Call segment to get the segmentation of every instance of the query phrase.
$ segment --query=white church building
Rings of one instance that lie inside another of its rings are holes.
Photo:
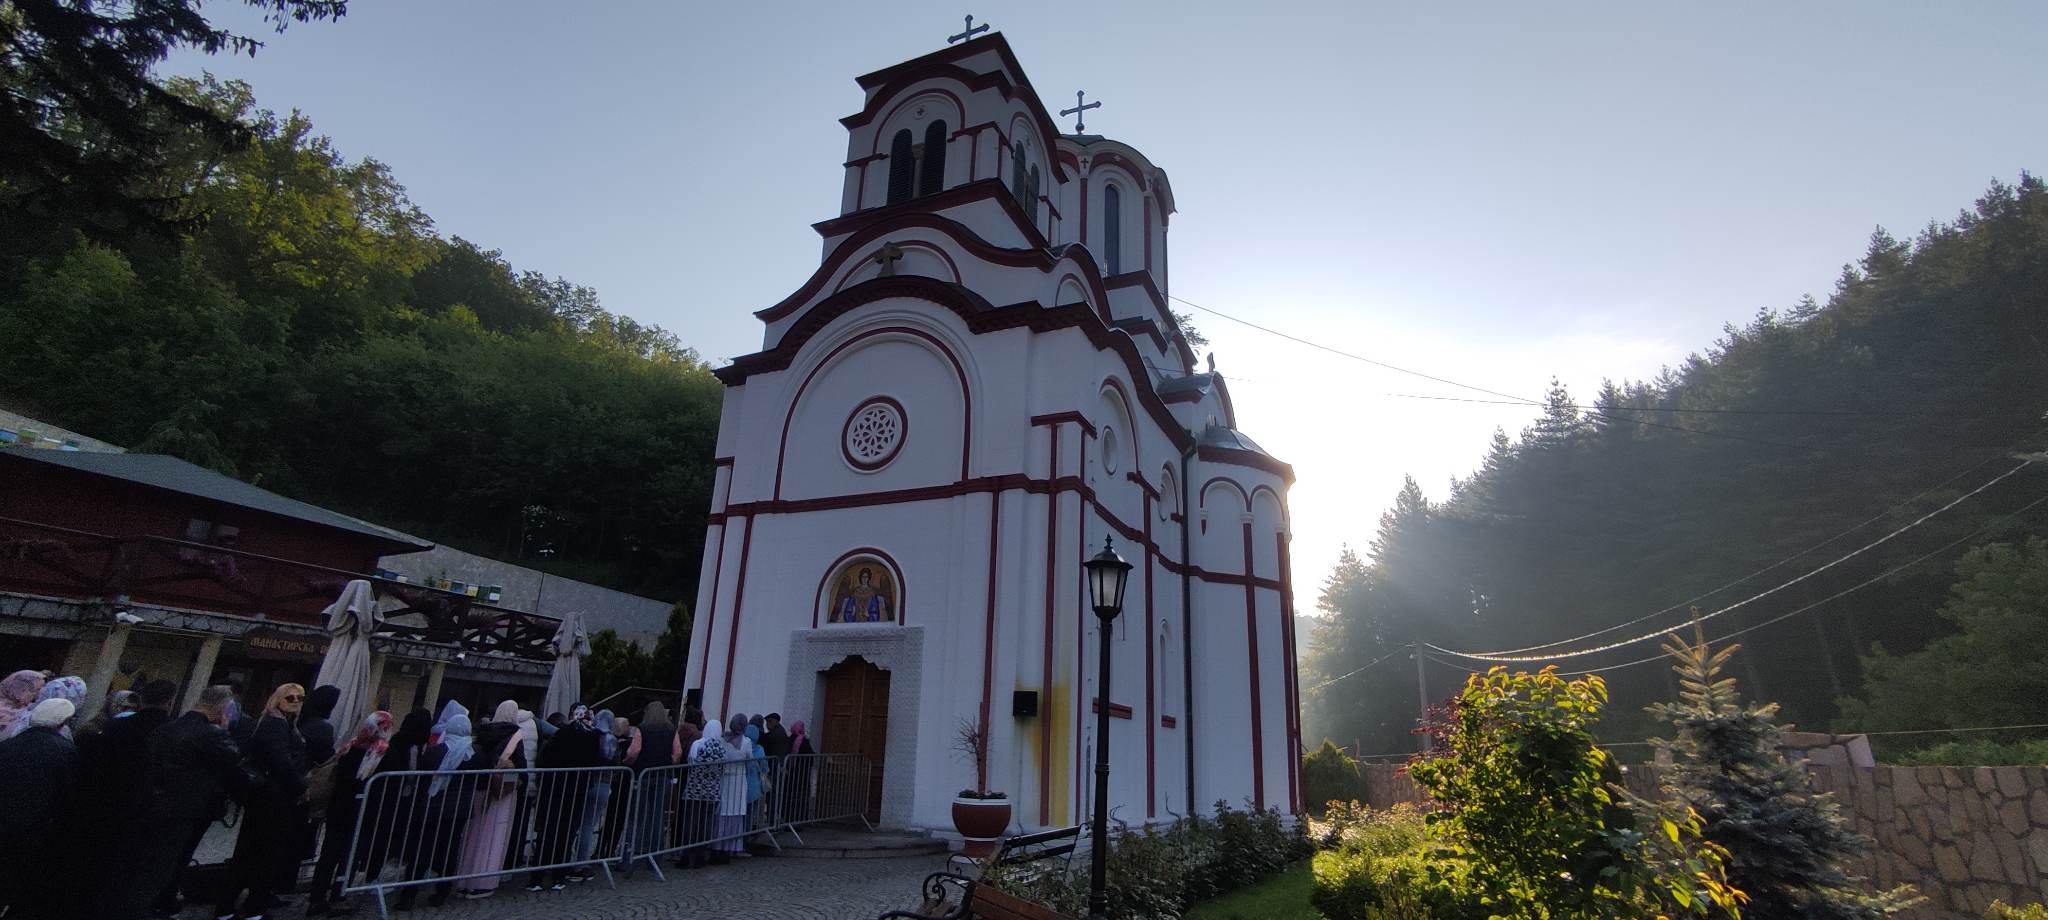
[[[869,753],[876,766],[872,812],[883,826],[947,829],[956,792],[979,786],[1009,794],[1015,830],[1083,823],[1092,811],[1094,745],[1110,745],[1112,815],[1135,826],[1226,801],[1298,811],[1298,713],[1286,495],[1293,471],[1240,433],[1225,379],[1200,367],[1169,310],[1169,225],[1176,201],[1166,173],[1133,146],[1093,134],[1061,134],[1002,36],[992,33],[858,78],[865,102],[842,122],[849,134],[839,215],[818,223],[822,262],[787,298],[755,313],[765,326],[762,349],[716,372],[726,385],[717,450],[717,475],[685,685],[708,713],[775,711],[807,721],[821,751]],[[1098,631],[1081,568],[1108,538],[1134,568],[1113,636],[1110,737],[1094,738]],[[994,740],[985,777],[952,749],[961,720],[986,720]]]

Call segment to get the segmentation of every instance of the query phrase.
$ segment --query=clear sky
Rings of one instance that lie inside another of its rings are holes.
[[[596,3],[355,0],[343,21],[295,26],[252,59],[179,55],[163,71],[248,79],[266,108],[304,110],[346,155],[384,160],[443,232],[502,249],[512,264],[594,286],[610,309],[667,327],[714,361],[759,349],[760,326],[750,313],[791,293],[817,265],[820,243],[808,224],[837,214],[846,139],[837,119],[861,107],[854,76],[940,48],[969,11],[1001,30],[1054,110],[1081,88],[1104,103],[1087,127],[1135,145],[1170,173],[1180,209],[1172,224],[1173,295],[1358,353],[1503,392],[1539,396],[1553,374],[1586,400],[1602,378],[1642,378],[1707,346],[1726,324],[1827,291],[1880,223],[1902,238],[1965,207],[1993,180],[2048,167],[2048,4],[2035,2],[1567,3],[1042,3],[1033,5]],[[1296,467],[1294,555],[1305,604],[1346,541],[1362,548],[1405,472],[1436,497],[1476,465],[1496,425],[1516,433],[1534,414],[1517,408],[1403,399],[1389,393],[1473,394],[1357,364],[1196,312],[1231,385],[1244,431]],[[223,24],[249,21],[238,5],[208,5]]]

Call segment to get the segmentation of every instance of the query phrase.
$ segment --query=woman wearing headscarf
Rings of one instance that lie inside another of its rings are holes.
[[[103,706],[103,711],[78,729],[79,739],[98,734],[117,719],[134,713],[137,707],[135,691],[129,690],[122,690],[109,694]]]
[[[710,842],[715,837],[725,773],[735,768],[731,763],[736,753],[724,743],[722,727],[718,721],[712,719],[705,727],[701,737],[692,745],[687,755],[690,766],[685,780],[681,843],[687,847],[678,854],[676,866],[683,869],[695,869],[709,863],[724,864],[730,860],[725,852],[715,850]]]
[[[440,740],[421,753],[418,769],[433,771],[415,807],[416,825],[406,831],[412,840],[405,879],[410,881],[428,877],[448,878],[455,868],[455,859],[464,837],[473,793],[479,785],[473,777],[459,775],[487,764],[476,750],[470,720],[465,711],[448,715],[440,724]],[[454,887],[452,879],[437,883],[428,903],[431,907],[443,905]],[[397,906],[402,910],[411,910],[419,889],[410,885],[402,890]]]
[[[73,704],[73,713],[58,729],[60,734],[70,740],[73,736],[71,725],[79,720],[78,711],[87,693],[86,681],[76,676],[64,676],[51,679],[41,685],[31,705],[39,704],[45,700],[62,699]],[[13,731],[7,737],[17,734],[29,727],[30,721],[29,711],[23,710],[16,718]]]
[[[617,852],[630,806],[632,781],[629,776],[616,785],[604,830],[603,847],[605,852]],[[639,742],[639,733],[628,716],[614,715],[610,724],[615,754],[612,763],[630,768]]]
[[[523,777],[505,772],[476,787],[469,817],[469,832],[463,836],[463,849],[454,873],[465,877],[457,888],[463,897],[488,897],[498,890],[498,873],[506,864],[506,844],[512,840],[512,826],[519,803],[518,790]],[[492,718],[475,729],[475,748],[480,767],[489,770],[525,770],[527,753],[518,736],[518,704],[507,699],[492,714]]]
[[[594,854],[601,852],[601,831],[607,822],[613,792],[612,785],[613,773],[592,770],[575,844],[575,859],[584,865],[575,875],[588,879],[591,875],[587,867]],[[584,723],[597,738],[597,762],[591,766],[611,767],[619,762],[620,750],[613,732],[614,717],[610,710],[599,710]]]
[[[395,851],[401,856],[408,852],[407,836],[419,823],[416,818],[426,785],[414,777],[392,777],[374,782],[366,781],[362,821],[365,839],[360,841],[365,857],[359,863],[367,879],[374,880],[380,876],[389,856]],[[372,772],[372,776],[420,770],[421,759],[430,737],[434,718],[425,708],[416,708],[406,715]]]
[[[674,794],[673,777],[664,773],[647,774],[651,769],[673,765],[680,742],[676,729],[663,705],[656,700],[645,707],[640,726],[629,750],[628,764],[633,769],[635,786],[644,790],[635,800],[641,804],[637,813],[631,816],[632,852],[641,855],[650,854],[666,848],[665,833]]]
[[[40,701],[25,714],[27,727],[0,744],[0,776],[6,779],[8,806],[0,809],[0,913],[33,914],[61,902],[66,893],[63,884],[69,877],[55,856],[60,852],[46,846],[77,787],[77,754],[73,743],[61,733],[61,727],[75,715],[75,706],[62,698]]]
[[[30,670],[19,670],[0,680],[0,742],[11,738],[27,726],[26,717],[37,702],[45,681],[43,673]]]
[[[744,733],[750,743],[751,748],[748,758],[747,781],[748,824],[750,828],[758,825],[761,817],[761,802],[764,797],[764,781],[768,768],[768,761],[761,745],[764,718],[757,714],[747,723]]]
[[[322,916],[330,911],[345,912],[347,905],[334,903],[340,898],[336,876],[344,858],[354,846],[359,810],[358,797],[368,779],[377,772],[390,748],[397,724],[391,714],[380,710],[370,714],[352,738],[340,749],[334,769],[334,784],[326,808],[326,825],[307,910],[307,916]]]
[[[216,911],[216,917],[260,916],[279,902],[272,892],[278,880],[296,867],[299,855],[293,837],[295,808],[305,790],[306,756],[304,741],[294,724],[304,705],[305,691],[300,684],[286,683],[272,693],[243,753],[245,768],[262,781],[247,801],[226,884]]]
[[[553,866],[547,870],[536,868],[529,878],[529,892],[547,888],[560,891],[568,881],[586,881],[593,875],[583,867],[573,865],[578,861],[574,854],[594,775],[585,768],[602,766],[601,737],[592,724],[589,707],[574,703],[562,727],[541,751],[541,766],[548,769],[541,776],[536,824],[534,867]]]
[[[537,803],[538,786],[530,776],[522,776],[518,790],[520,804],[515,810],[513,827],[508,851],[503,862],[510,867],[529,864],[530,825]],[[519,729],[524,761],[528,766],[538,766],[543,737],[540,730],[542,726],[530,710],[519,708],[515,721]]]
[[[475,791],[475,801],[455,874],[464,877],[458,885],[462,897],[477,898],[492,896],[499,884],[517,812],[521,804],[520,787],[524,777],[504,772],[492,776]],[[522,770],[529,766],[517,720],[520,710],[514,700],[505,700],[494,710],[493,717],[475,732],[474,743],[479,757],[489,761],[483,768],[503,771]]]
[[[428,742],[428,746],[439,744],[446,726],[454,716],[459,715],[467,718],[470,712],[460,702],[448,699],[434,721]]]
[[[805,821],[813,818],[813,789],[816,772],[815,758],[808,756],[814,753],[807,735],[805,721],[795,720],[789,724],[789,757],[785,758],[780,782],[784,785],[779,800],[780,819],[792,821]]]
[[[744,842],[748,830],[747,817],[750,803],[749,792],[753,769],[754,745],[745,733],[746,717],[735,712],[719,737],[738,762],[723,769],[721,779],[716,849],[730,857],[747,857]]]
[[[313,785],[313,773],[337,755],[337,729],[329,720],[340,699],[340,689],[332,685],[320,685],[307,695],[296,725],[304,744],[309,787]],[[325,814],[324,802],[317,808],[312,802],[294,801],[292,841],[295,848],[295,857],[278,881],[278,893],[287,894],[296,887],[298,865],[313,857]],[[334,779],[330,772],[327,780]]]

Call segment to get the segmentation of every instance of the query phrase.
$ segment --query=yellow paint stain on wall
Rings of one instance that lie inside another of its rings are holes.
[[[1071,704],[1073,698],[1071,686],[1056,683],[1046,695],[1047,699],[1041,707],[1041,717],[1049,719],[1051,724],[1050,788],[1044,792],[1051,800],[1051,826],[1062,827],[1071,824],[1072,784],[1073,732]]]

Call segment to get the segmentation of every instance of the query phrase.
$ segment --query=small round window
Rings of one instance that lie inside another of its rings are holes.
[[[1162,522],[1168,521],[1175,510],[1175,506],[1179,498],[1174,475],[1170,467],[1162,471],[1161,484],[1161,496],[1159,501],[1155,503],[1157,517]]]
[[[842,453],[849,464],[862,471],[873,471],[885,466],[898,454],[907,435],[907,416],[901,404],[889,397],[877,396],[862,403],[854,409],[843,426],[842,437]]]
[[[1102,456],[1101,460],[1105,472],[1112,474],[1118,472],[1118,458],[1119,444],[1116,433],[1112,428],[1105,427],[1102,434],[1100,447]]]

